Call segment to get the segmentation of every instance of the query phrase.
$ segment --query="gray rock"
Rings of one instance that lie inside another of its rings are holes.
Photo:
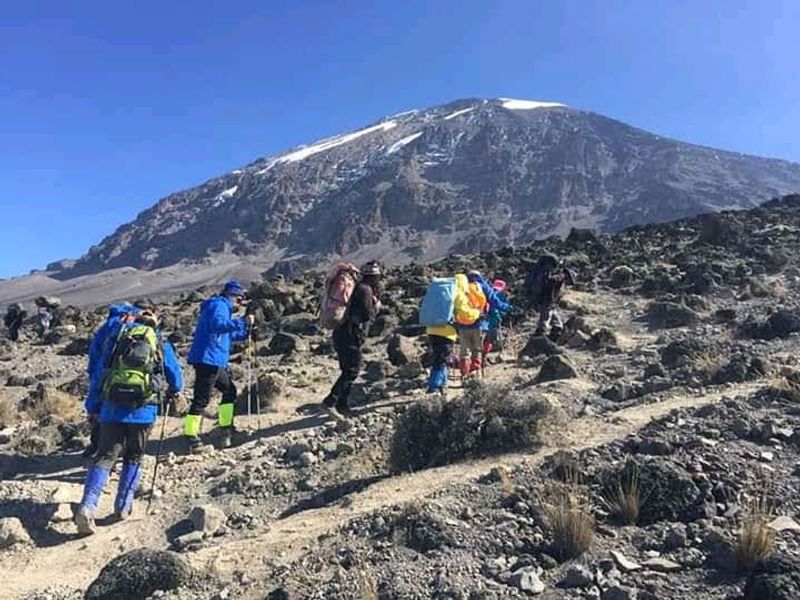
[[[512,574],[509,583],[514,587],[529,594],[536,595],[543,593],[545,589],[544,583],[540,580],[539,576],[540,572],[538,568],[534,567],[524,567]]]
[[[32,543],[31,538],[20,520],[15,517],[7,517],[0,519],[0,549],[8,548],[20,544],[27,544]]]
[[[562,587],[570,589],[586,587],[592,584],[594,580],[593,574],[586,566],[579,564],[574,564],[568,568],[559,584]]]
[[[212,535],[226,524],[227,520],[226,514],[219,508],[213,505],[204,505],[196,506],[191,509],[188,517],[197,531]]]
[[[150,597],[158,590],[167,591],[191,584],[195,577],[194,570],[176,554],[169,552],[142,548],[124,554],[114,559],[105,566],[85,594],[85,600],[138,600]]]
[[[202,545],[204,538],[202,531],[194,531],[175,538],[174,542],[174,546],[179,549],[184,549],[196,546]]]
[[[316,463],[318,459],[313,453],[309,452],[303,452],[299,457],[299,461],[302,466],[308,467]]]
[[[548,358],[543,365],[536,379],[536,383],[541,383],[564,379],[576,378],[578,375],[574,367],[567,358],[561,355],[556,355]]]
[[[520,357],[535,358],[542,356],[553,356],[562,353],[562,349],[547,337],[542,335],[535,335],[530,338],[519,354]]]
[[[601,596],[602,600],[637,600],[638,593],[636,589],[625,586],[615,585],[604,590]]]
[[[412,339],[408,337],[400,335],[394,335],[390,340],[387,346],[387,352],[390,363],[396,366],[401,366],[418,361],[420,352]]]
[[[668,573],[681,570],[682,566],[668,559],[661,557],[657,557],[649,559],[643,563],[644,567],[654,571]]]
[[[744,591],[744,600],[795,600],[800,597],[800,559],[784,555],[777,555],[768,558],[755,566],[748,576]]]
[[[641,570],[641,565],[631,560],[626,557],[621,553],[617,551],[611,551],[611,554],[615,562],[623,572],[631,572]]]
[[[631,284],[634,278],[634,270],[630,267],[626,265],[619,265],[610,271],[610,282],[612,287],[619,288],[627,286]]]
[[[685,547],[687,543],[687,538],[686,527],[682,524],[673,524],[666,533],[664,541],[664,545],[667,550],[677,550]]]

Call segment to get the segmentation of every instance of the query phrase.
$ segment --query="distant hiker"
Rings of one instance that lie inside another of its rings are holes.
[[[16,342],[19,338],[19,333],[25,318],[27,317],[27,313],[22,305],[18,303],[14,303],[9,306],[4,317],[4,324],[8,331],[8,336],[10,340]]]
[[[341,373],[322,405],[334,417],[353,415],[348,403],[348,399],[352,385],[358,377],[362,361],[362,350],[370,324],[377,315],[381,306],[379,299],[381,279],[382,275],[380,265],[375,262],[368,262],[360,271],[361,279],[354,287],[340,321],[333,330],[333,343],[337,356]]]
[[[123,304],[109,306],[107,318],[95,333],[90,343],[86,370],[89,378],[89,390],[84,404],[87,409],[88,419],[91,427],[90,434],[90,445],[84,450],[83,457],[92,457],[96,452],[98,447],[100,426],[99,413],[102,402],[100,386],[104,369],[103,358],[116,341],[122,326],[133,322],[136,315],[144,309],[154,310],[154,307],[141,301],[137,301],[137,305]],[[88,410],[91,406],[93,411]]]
[[[498,308],[491,308],[487,317],[488,327],[483,345],[483,358],[484,362],[488,354],[493,351],[501,353],[503,348],[503,343],[501,327],[505,311],[502,311]],[[494,290],[498,297],[504,304],[508,305],[507,294],[507,282],[501,279],[495,279],[491,284],[491,288]]]
[[[437,393],[445,394],[448,380],[448,362],[454,346],[458,339],[458,333],[453,325],[454,315],[454,305],[456,290],[456,278],[435,278],[429,283],[420,306],[419,315],[420,324],[426,326],[426,331],[431,352],[431,368],[427,388],[428,393]]]
[[[533,307],[538,311],[539,315],[536,331],[536,335],[546,335],[548,327],[552,327],[550,333],[550,338],[557,339],[562,330],[562,322],[556,310],[557,304],[562,295],[566,286],[574,285],[574,277],[570,270],[563,266],[556,255],[549,253],[545,253],[539,259],[535,266],[528,272],[525,282],[526,293]]]
[[[191,405],[184,419],[184,435],[190,452],[199,452],[203,448],[199,435],[202,416],[210,401],[213,388],[219,390],[223,394],[218,409],[218,423],[221,435],[218,446],[225,448],[231,446],[237,390],[228,367],[232,341],[245,341],[254,321],[253,314],[246,317],[234,317],[235,313],[244,306],[245,289],[237,280],[227,282],[221,292],[203,302],[197,321],[192,344],[188,356],[188,363],[194,366],[195,375],[194,392]]]
[[[454,305],[455,322],[458,331],[460,350],[459,354],[461,377],[466,378],[475,372],[481,373],[483,366],[483,337],[489,326],[488,315],[493,309],[504,313],[510,309],[510,305],[500,297],[477,271],[471,271],[466,275],[460,274],[456,276],[456,291]]]
[[[42,307],[38,307],[37,312],[37,335],[43,340],[49,332],[53,316],[48,307],[44,306]]]
[[[94,521],[99,501],[114,464],[121,453],[123,459],[114,506],[115,518],[125,519],[132,510],[134,495],[141,477],[141,461],[150,431],[157,417],[158,406],[164,392],[171,399],[183,389],[183,376],[174,349],[170,343],[161,341],[156,313],[148,310],[138,314],[134,322],[122,324],[113,344],[108,344],[101,358],[103,366],[101,380],[92,382],[101,391],[87,408],[90,413],[98,415],[100,426],[99,447],[86,477],[83,496],[75,515],[75,521],[80,534],[87,535],[95,532]],[[97,369],[94,376],[102,371]]]

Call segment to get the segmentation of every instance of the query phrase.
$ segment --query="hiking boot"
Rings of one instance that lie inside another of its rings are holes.
[[[80,506],[77,510],[74,517],[74,521],[77,527],[78,534],[86,536],[94,534],[96,531],[94,516],[87,508]]]
[[[223,449],[230,448],[232,444],[232,440],[234,432],[232,426],[220,428],[220,434],[218,444],[218,448]]]
[[[199,454],[203,452],[203,444],[199,437],[195,436],[185,436],[187,447],[188,453],[193,454]]]
[[[323,403],[322,406],[325,412],[336,421],[342,421],[346,419],[338,410],[338,409],[333,406]]]

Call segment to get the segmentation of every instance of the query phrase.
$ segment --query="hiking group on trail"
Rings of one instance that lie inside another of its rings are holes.
[[[129,516],[142,473],[141,464],[148,438],[159,415],[163,415],[162,432],[152,480],[154,487],[167,415],[184,388],[184,378],[175,347],[161,337],[162,316],[153,302],[145,299],[129,304],[113,304],[89,344],[86,370],[90,384],[84,404],[91,429],[90,442],[84,454],[90,461],[82,498],[74,515],[79,534],[93,534],[99,500],[119,456],[122,460],[114,506],[116,520]],[[544,254],[527,274],[520,305],[512,305],[508,298],[509,287],[505,279],[488,280],[476,269],[430,280],[419,308],[419,324],[426,329],[431,369],[427,381],[427,392],[446,394],[451,368],[460,373],[462,381],[483,377],[489,353],[503,351],[502,322],[521,305],[538,313],[536,334],[558,338],[562,325],[555,308],[566,287],[574,284],[574,277],[553,254]],[[254,315],[245,310],[246,289],[233,279],[200,305],[187,361],[195,370],[191,404],[183,417],[183,435],[188,453],[197,453],[205,450],[201,437],[202,423],[214,389],[222,394],[217,410],[218,448],[231,446],[238,393],[229,365],[233,342],[247,341],[249,361],[253,356]],[[341,373],[318,407],[337,421],[354,416],[349,396],[362,367],[364,347],[372,324],[383,308],[380,298],[384,273],[380,264],[372,261],[359,268],[350,263],[339,263],[328,273],[319,302],[320,327],[329,330]],[[18,339],[20,328],[27,315],[21,305],[10,305],[4,321],[12,340]],[[51,326],[51,303],[37,303],[39,334],[44,336]],[[253,388],[250,379],[252,365],[248,363],[248,415]]]

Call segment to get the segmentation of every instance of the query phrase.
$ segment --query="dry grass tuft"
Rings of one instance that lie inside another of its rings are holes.
[[[709,351],[706,351],[699,354],[693,359],[694,365],[698,371],[706,376],[709,380],[714,378],[717,375],[724,365],[724,360],[721,354]]]
[[[17,412],[16,403],[8,397],[0,396],[0,429],[12,426],[17,422]]]
[[[774,516],[774,506],[766,499],[766,494],[762,494],[748,506],[743,516],[738,536],[734,546],[734,555],[737,568],[744,570],[749,570],[756,564],[770,555],[774,551],[775,536],[774,532],[768,525]]]
[[[595,531],[595,522],[588,497],[580,484],[580,477],[577,471],[573,471],[566,482],[552,484],[545,489],[538,500],[552,534],[552,549],[560,560],[567,560],[579,557],[591,547]]]
[[[643,501],[640,482],[640,470],[638,464],[632,463],[626,469],[614,486],[609,489],[603,497],[603,501],[612,516],[628,526],[637,523]]]
[[[78,399],[63,392],[51,389],[47,389],[26,411],[30,419],[40,423],[45,422],[49,423],[71,421],[80,417],[81,409],[81,404]]]

